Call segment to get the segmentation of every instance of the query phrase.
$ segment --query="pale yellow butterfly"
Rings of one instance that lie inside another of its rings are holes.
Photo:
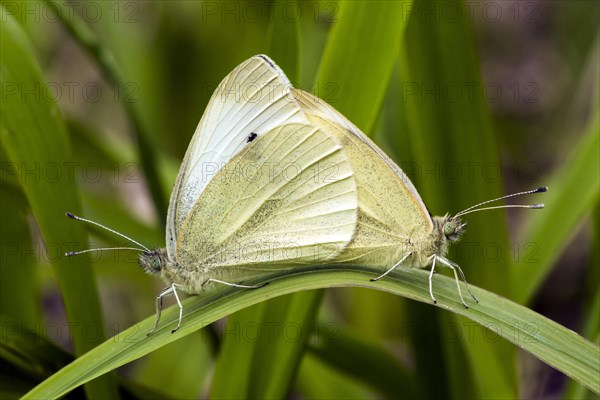
[[[436,303],[432,286],[432,278],[437,263],[450,268],[454,274],[460,299],[464,306],[468,307],[462,296],[458,275],[459,273],[471,295],[477,301],[479,300],[470,292],[463,273],[458,265],[445,258],[450,243],[459,240],[464,231],[465,224],[461,222],[461,216],[471,212],[500,208],[543,208],[543,204],[525,205],[514,205],[480,208],[480,206],[510,197],[547,191],[547,187],[542,187],[532,190],[509,195],[479,203],[453,216],[431,216],[420,196],[408,177],[384,152],[353,124],[329,104],[309,93],[293,88],[292,93],[311,122],[334,135],[342,144],[350,160],[357,184],[358,204],[358,221],[353,240],[335,260],[337,262],[378,267],[392,265],[389,269],[372,281],[382,278],[399,266],[418,268],[432,267],[429,274],[429,290],[431,299]]]
[[[373,280],[380,279],[398,266],[423,268],[430,265],[429,290],[433,302],[432,276],[437,263],[450,267],[454,272],[460,298],[464,305],[457,273],[466,281],[459,267],[444,257],[449,243],[458,239],[465,228],[459,216],[488,208],[477,208],[497,199],[479,204],[453,216],[431,217],[414,186],[395,163],[355,126],[332,107],[313,95],[294,88],[279,67],[265,55],[258,55],[242,63],[222,81],[213,95],[188,148],[172,193],[167,217],[166,249],[152,251],[132,240],[141,247],[140,264],[147,273],[161,277],[170,285],[157,296],[155,330],[158,325],[164,295],[174,294],[179,307],[179,321],[173,332],[181,326],[183,309],[177,293],[178,288],[194,295],[214,283],[243,288],[261,288],[240,283],[247,279],[270,271],[291,268],[299,264],[349,264],[381,268],[384,273]],[[514,207],[541,208],[541,204]],[[541,188],[515,195],[545,191]],[[72,218],[93,222],[68,214]]]

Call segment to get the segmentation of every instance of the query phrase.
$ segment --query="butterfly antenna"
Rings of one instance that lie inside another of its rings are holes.
[[[80,251],[72,251],[65,253],[65,256],[74,256],[86,253],[100,251],[104,251],[125,250],[133,250],[143,252],[144,250],[139,248],[129,247],[115,247],[113,248],[96,248],[88,249]]]
[[[486,210],[505,208],[521,208],[536,209],[545,208],[543,203],[534,204],[530,205],[508,205],[496,206],[480,208],[481,206],[501,200],[513,197],[537,193],[545,192],[549,189],[546,186],[535,189],[511,194],[500,197],[482,202],[468,208],[456,214],[453,218],[459,217],[469,213]]]
[[[67,211],[66,216],[72,219],[80,221],[94,225],[108,231],[121,237],[139,246],[139,248],[131,247],[104,248],[90,249],[74,252],[67,252],[65,256],[72,256],[84,253],[95,251],[125,250],[134,250],[142,252],[150,252],[150,249],[140,243],[129,237],[123,234],[105,226],[94,221],[89,220],[75,215]]]

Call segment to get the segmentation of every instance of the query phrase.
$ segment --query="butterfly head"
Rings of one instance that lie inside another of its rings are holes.
[[[465,231],[466,224],[461,221],[460,217],[447,215],[441,216],[433,217],[435,242],[437,247],[441,249],[440,254],[445,254],[448,244],[459,240]]]
[[[145,251],[139,255],[139,264],[142,269],[147,273],[151,275],[160,275],[162,270],[166,267],[168,260],[165,248],[157,250]]]
[[[442,225],[443,234],[449,242],[454,242],[459,240],[465,231],[466,224],[461,221],[460,217],[450,217],[449,215],[445,215]]]

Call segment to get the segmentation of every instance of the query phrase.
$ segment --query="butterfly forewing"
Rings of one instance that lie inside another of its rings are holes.
[[[350,163],[345,152],[337,140],[325,131],[311,124],[288,124],[261,135],[230,160],[209,183],[198,199],[181,229],[177,244],[177,261],[184,268],[195,269],[200,265],[211,270],[211,276],[243,278],[244,270],[252,274],[273,268],[281,269],[281,264],[318,263],[337,256],[352,239],[357,217],[357,201],[356,184]]]
[[[180,229],[198,198],[210,181],[229,160],[255,138],[280,125],[297,122],[302,123],[307,121],[290,95],[291,84],[280,69],[267,56],[255,56],[240,65],[224,78],[213,95],[191,141],[180,169],[170,200],[167,224],[167,251],[171,259],[175,254],[175,245]]]

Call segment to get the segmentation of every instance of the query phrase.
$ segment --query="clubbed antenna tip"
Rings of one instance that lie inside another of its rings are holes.
[[[545,186],[530,190],[511,194],[479,203],[464,210],[456,214],[454,217],[455,218],[474,212],[486,210],[498,209],[503,208],[524,208],[537,209],[544,208],[544,204],[540,203],[531,205],[504,205],[491,207],[487,207],[481,208],[481,206],[501,200],[513,197],[537,193],[545,192],[549,189]]]

